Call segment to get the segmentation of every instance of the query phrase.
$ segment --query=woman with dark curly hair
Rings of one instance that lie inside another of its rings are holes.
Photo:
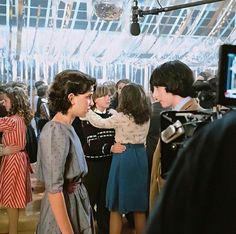
[[[146,152],[144,145],[148,131],[151,111],[149,98],[146,95],[142,87],[138,84],[130,83],[122,89],[117,110],[111,117],[104,119],[99,116],[90,110],[86,117],[95,127],[104,128],[115,128],[115,145],[120,144],[125,145],[125,150],[121,153],[114,153],[113,156],[107,185],[106,196],[106,205],[110,212],[110,234],[120,234],[122,227],[122,214],[133,212],[134,216],[135,229],[137,234],[143,233],[146,219],[146,215],[145,214],[148,208],[148,164]]]
[[[83,177],[88,173],[87,165],[80,141],[72,125],[73,120],[77,117],[84,117],[90,108],[95,80],[84,73],[74,70],[66,70],[56,75],[55,79],[50,88],[48,96],[50,109],[56,114],[44,127],[40,135],[38,149],[38,165],[37,172],[39,180],[45,183],[45,193],[41,203],[41,208],[39,221],[36,233],[42,234],[51,233],[55,234],[63,233],[70,234],[75,233],[82,234],[90,234],[94,233],[92,211],[88,196],[87,191],[82,182]]]
[[[32,199],[32,195],[30,181],[30,167],[28,155],[25,150],[26,140],[26,130],[33,116],[30,107],[27,96],[26,96],[22,88],[16,88],[9,87],[0,90],[3,97],[2,104],[6,109],[8,116],[0,118],[0,131],[3,132],[2,139],[3,146],[17,145],[20,150],[16,152],[2,157],[0,169],[0,204],[7,208],[7,212],[9,217],[9,233],[13,234],[17,233],[18,220],[19,216],[19,208],[24,208]]]

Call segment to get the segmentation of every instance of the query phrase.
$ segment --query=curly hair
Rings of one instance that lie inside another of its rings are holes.
[[[63,114],[67,114],[68,110],[71,106],[71,102],[69,101],[68,96],[71,92],[72,93],[77,96],[79,94],[83,94],[87,92],[92,89],[95,85],[97,80],[93,78],[86,74],[76,70],[65,70],[55,75],[55,79],[50,88],[48,94],[49,108],[55,113],[60,112]]]
[[[23,89],[19,87],[8,87],[4,89],[1,89],[0,92],[4,94],[10,99],[11,103],[11,108],[8,112],[8,116],[15,115],[17,114],[23,118],[25,123],[28,126],[30,124],[33,117],[33,113],[30,107],[30,103],[28,97],[25,93]]]
[[[194,98],[195,94],[193,89],[194,77],[192,70],[184,63],[178,60],[174,60],[176,61],[170,61],[160,65],[153,71],[150,80],[150,85],[152,93],[155,87],[161,86],[166,87],[166,91],[178,96],[185,97],[190,96]]]
[[[150,100],[145,93],[142,86],[138,84],[132,83],[130,83],[123,88],[121,92],[119,103],[117,110],[118,112],[122,112],[125,114],[133,117],[136,124],[142,125],[143,124],[149,120],[151,115],[151,105]]]

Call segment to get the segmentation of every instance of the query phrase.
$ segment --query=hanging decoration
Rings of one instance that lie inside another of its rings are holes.
[[[123,10],[123,0],[94,0],[93,3],[94,10],[97,17],[103,19],[101,20],[110,21],[119,20],[122,14]]]
[[[141,34],[137,37],[133,37],[130,33],[130,24],[132,0],[128,1],[120,0],[82,0],[78,1],[68,0],[50,0],[46,1],[34,0],[6,0],[6,25],[0,26],[0,71],[1,81],[6,82],[18,79],[33,83],[37,80],[43,79],[50,84],[56,73],[64,69],[79,69],[90,74],[102,82],[107,79],[115,81],[124,78],[128,78],[143,85],[148,88],[148,80],[154,67],[168,60],[179,59],[187,63],[193,68],[209,66],[215,69],[217,62],[217,49],[220,44],[226,41],[228,43],[235,42],[235,25],[235,0],[224,1],[224,7],[220,8],[221,4],[216,4],[212,7],[205,5],[200,7],[164,13],[157,16],[148,16],[140,20]],[[157,0],[144,0],[140,9],[151,9],[157,6]],[[164,5],[169,6],[177,4],[178,0],[167,0]],[[182,0],[182,2],[190,2],[190,0]],[[198,35],[201,30],[203,35]],[[209,17],[213,16],[214,20]]]

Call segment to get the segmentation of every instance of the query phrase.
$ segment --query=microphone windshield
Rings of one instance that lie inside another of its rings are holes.
[[[134,22],[130,24],[132,25],[131,26],[130,31],[133,36],[136,36],[140,34],[140,26],[138,22]]]

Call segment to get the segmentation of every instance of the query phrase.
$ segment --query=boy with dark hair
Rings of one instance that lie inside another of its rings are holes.
[[[175,111],[187,111],[202,110],[202,109],[195,99],[194,96],[194,92],[193,88],[194,78],[192,70],[185,64],[178,60],[167,62],[157,67],[153,72],[150,79],[150,86],[153,93],[153,98],[160,103],[163,108],[170,108]],[[161,176],[161,165],[160,161],[161,157],[160,139],[155,150],[153,157],[152,168],[151,172],[150,193],[150,210],[152,209],[155,202],[158,194],[162,186],[163,186],[164,180]]]

